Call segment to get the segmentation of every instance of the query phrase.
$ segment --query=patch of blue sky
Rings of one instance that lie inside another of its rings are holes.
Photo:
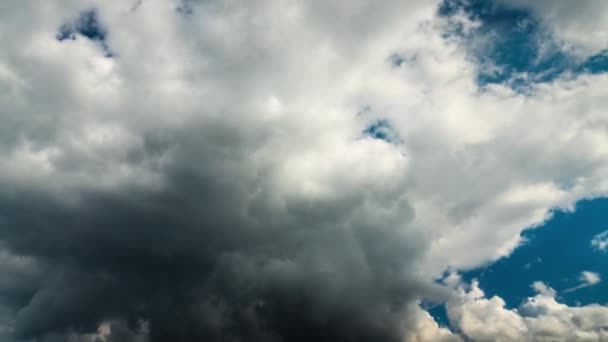
[[[194,9],[193,5],[192,0],[180,0],[175,8],[175,9],[177,13],[183,16],[189,16],[193,14],[194,13]]]
[[[429,313],[441,327],[448,327],[453,328],[455,327],[451,327],[447,313],[446,308],[444,304],[435,304],[425,309],[429,312]]]
[[[397,68],[403,67],[403,66],[407,64],[413,63],[415,62],[417,57],[415,54],[413,55],[408,56],[400,53],[393,53],[389,58],[390,64],[391,62],[392,67]]]
[[[524,243],[508,256],[482,268],[466,272],[461,275],[466,282],[475,278],[479,280],[480,286],[488,296],[497,295],[504,299],[509,307],[516,307],[526,298],[535,294],[530,285],[535,281],[542,281],[557,291],[559,300],[569,305],[584,305],[593,303],[608,304],[608,282],[604,281],[608,274],[608,261],[606,252],[595,247],[592,241],[598,241],[608,229],[608,199],[584,200],[578,203],[574,212],[555,211],[550,220],[540,227],[527,230],[522,233]],[[597,273],[600,279],[597,283],[589,279],[585,280],[583,272]],[[587,286],[582,286],[587,282],[594,283]]]
[[[581,73],[600,74],[598,73],[608,72],[608,50],[605,50],[600,53],[592,56],[578,66],[576,72]]]
[[[60,27],[56,36],[57,40],[62,41],[70,39],[71,40],[75,40],[79,35],[95,42],[102,48],[106,57],[113,57],[114,53],[110,49],[107,43],[108,29],[100,22],[97,11],[95,9],[92,9],[81,12],[77,18],[71,22],[65,23]]]
[[[386,119],[380,119],[371,123],[363,132],[364,136],[370,137],[376,139],[382,140],[391,143],[396,143],[400,140],[397,133]]]
[[[504,299],[508,308],[516,308],[527,298],[536,294],[531,285],[536,281],[541,281],[557,291],[557,300],[570,306],[585,305],[595,303],[608,305],[608,198],[585,200],[578,203],[574,212],[555,211],[550,220],[541,226],[526,230],[522,233],[523,243],[510,255],[486,266],[460,273],[462,280],[468,284],[476,278],[488,298],[495,295]],[[444,326],[450,326],[444,305],[434,305],[428,310],[438,323]]]
[[[518,90],[532,84],[552,81],[559,77],[571,77],[583,73],[597,74],[608,71],[608,55],[606,51],[582,61],[570,55],[561,48],[554,37],[533,13],[525,10],[506,7],[493,0],[444,0],[439,9],[439,15],[448,18],[462,14],[479,24],[470,32],[465,32],[460,24],[450,25],[450,30],[446,32],[446,36],[456,36],[465,41],[470,49],[471,55],[480,65],[477,81],[480,86],[499,83],[507,84]]]
[[[574,212],[554,211],[551,219],[541,226],[522,232],[523,243],[510,255],[486,266],[472,270],[461,270],[462,281],[478,280],[487,297],[498,296],[504,299],[508,308],[515,308],[535,293],[531,286],[534,281],[542,281],[556,290],[559,301],[571,306],[595,303],[608,304],[608,198],[579,201]],[[455,37],[467,45],[471,58],[479,64],[478,83],[480,87],[492,84],[506,84],[519,91],[537,83],[550,82],[560,77],[575,77],[582,74],[596,74],[608,72],[608,50],[583,60],[567,54],[551,34],[532,13],[524,10],[505,7],[493,0],[444,0],[439,9],[439,15],[448,18],[464,15],[478,24],[468,30],[456,20],[446,33],[446,38]],[[449,326],[445,306],[428,304],[428,310],[440,325]]]

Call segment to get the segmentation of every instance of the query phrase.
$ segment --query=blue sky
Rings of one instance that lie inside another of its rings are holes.
[[[571,56],[561,49],[551,32],[540,22],[538,17],[529,10],[507,7],[499,1],[489,0],[445,0],[440,7],[439,14],[448,17],[463,13],[470,18],[479,22],[480,26],[472,32],[464,36],[457,26],[449,34],[462,36],[472,47],[470,53],[483,67],[477,78],[480,86],[495,83],[509,83],[515,88],[525,88],[531,84],[544,82],[548,82],[558,77],[568,76],[572,77],[582,73],[600,73],[608,71],[608,51],[604,51],[580,60]]]
[[[89,9],[82,12],[70,21],[63,24],[58,30],[56,37],[58,41],[82,39],[88,39],[98,44],[101,49],[103,50],[105,57],[113,57],[113,54],[107,43],[108,29],[99,21],[97,10],[93,9]]]
[[[463,273],[465,279],[477,278],[481,286],[489,296],[500,295],[510,307],[516,307],[527,297],[531,296],[535,293],[530,286],[534,281],[543,281],[558,292],[560,301],[572,305],[584,305],[593,303],[608,304],[608,284],[604,282],[569,292],[564,291],[578,286],[581,282],[579,278],[582,271],[589,271],[598,273],[602,279],[608,276],[606,272],[608,264],[606,251],[599,250],[590,243],[596,236],[608,230],[608,199],[598,199],[578,202],[574,212],[555,211],[551,219],[541,226],[527,230],[523,233],[524,243],[509,256],[486,267]]]
[[[573,212],[556,210],[548,221],[540,226],[527,229],[522,233],[523,243],[510,255],[486,266],[471,270],[462,270],[462,279],[469,282],[476,278],[487,297],[498,296],[504,299],[508,308],[517,308],[529,297],[536,294],[531,285],[536,281],[542,281],[557,291],[559,301],[571,306],[589,305],[595,303],[605,305],[608,301],[608,283],[604,280],[608,275],[608,250],[599,248],[591,242],[608,230],[608,199],[601,198],[592,200],[585,200],[578,202]],[[579,277],[585,271],[597,273],[602,278],[598,284],[576,288],[584,283]],[[443,306],[436,306],[431,311],[438,321],[445,325],[449,324]]]
[[[539,226],[529,228],[522,232],[522,243],[512,254],[480,268],[460,270],[462,278],[466,283],[476,279],[488,298],[496,295],[504,299],[508,308],[517,308],[536,293],[531,285],[536,281],[542,281],[557,291],[559,301],[572,306],[608,303],[608,284],[604,280],[608,275],[607,250],[601,250],[591,240],[607,237],[600,235],[608,230],[608,199],[598,198],[579,201],[573,211],[553,210],[550,219]],[[463,13],[480,23],[479,27],[464,35],[459,27],[455,27],[447,34],[457,36],[471,45],[470,55],[482,65],[477,76],[478,85],[482,87],[492,84],[506,84],[518,91],[527,89],[539,83],[549,82],[559,77],[576,77],[582,74],[600,74],[608,71],[608,51],[603,51],[580,61],[560,49],[559,44],[534,13],[528,10],[510,8],[493,1],[445,0],[440,8],[440,14],[448,18]],[[444,307],[438,306],[430,310],[439,322],[449,326]],[[588,284],[581,277],[582,272],[593,272],[602,279],[598,283]],[[484,41],[481,47],[475,43],[480,40]],[[487,36],[494,37],[486,41]]]

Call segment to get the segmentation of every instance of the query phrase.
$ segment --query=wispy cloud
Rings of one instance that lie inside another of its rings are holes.
[[[598,284],[601,282],[601,278],[599,274],[595,272],[586,271],[582,271],[580,276],[579,279],[581,283],[578,285],[574,287],[567,289],[562,292],[566,293],[571,292]]]
[[[595,249],[599,251],[606,251],[608,248],[608,230],[596,235],[591,241],[591,246]]]

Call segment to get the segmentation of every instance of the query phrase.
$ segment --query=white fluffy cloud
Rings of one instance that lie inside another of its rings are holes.
[[[556,291],[541,282],[535,282],[532,287],[537,291],[537,295],[529,298],[519,307],[515,309],[509,309],[505,307],[505,302],[499,297],[486,298],[484,292],[478,287],[478,283],[474,281],[468,290],[460,286],[456,297],[448,302],[447,309],[450,320],[466,336],[474,341],[608,341],[608,308],[596,304],[578,307],[570,307],[556,301]]]
[[[525,95],[499,85],[480,91],[474,81],[478,66],[470,60],[463,42],[441,37],[443,21],[435,16],[438,1],[354,1],[332,4],[322,1],[187,1],[188,14],[176,13],[177,1],[148,0],[135,7],[122,1],[82,1],[1,3],[0,38],[4,48],[0,53],[0,149],[5,157],[0,162],[0,183],[4,185],[2,214],[9,223],[17,194],[27,194],[67,209],[86,205],[88,192],[108,196],[139,191],[162,192],[178,201],[191,191],[208,191],[219,196],[210,200],[220,208],[212,213],[222,222],[246,218],[242,235],[262,234],[264,228],[281,237],[287,236],[293,247],[258,243],[255,250],[268,258],[259,262],[270,275],[299,274],[311,266],[322,275],[354,263],[387,279],[422,279],[428,283],[447,268],[472,268],[506,255],[517,246],[521,230],[546,221],[551,208],[570,208],[579,199],[605,195],[608,190],[607,75],[588,75],[541,85]],[[545,315],[533,319],[507,309],[499,298],[486,299],[476,285],[450,310],[464,333],[482,339],[500,334],[506,339],[541,330]],[[60,42],[55,37],[59,26],[91,8],[97,8],[100,22],[108,29],[107,44],[116,57],[106,58],[100,45],[81,37]],[[579,308],[564,308],[550,296],[539,294],[526,308],[543,308],[573,333],[599,333],[596,323],[563,318]],[[417,308],[412,341],[458,339]],[[364,136],[363,131],[378,119],[386,119],[399,140],[391,143]],[[175,170],[188,169],[182,176],[203,178],[206,188],[176,187]],[[386,268],[407,270],[396,277],[372,260],[391,259],[398,251],[403,263]],[[19,318],[30,323],[39,302],[20,302]],[[5,233],[7,249],[29,251],[26,241]],[[362,240],[332,241],[333,236],[362,230]],[[332,227],[323,240],[305,239],[328,226]],[[28,258],[57,257],[43,248]],[[394,54],[404,57],[400,66],[390,64]],[[175,251],[158,247],[162,241],[150,240],[168,256]],[[230,242],[237,246],[244,237],[235,235]],[[42,289],[34,291],[35,299],[45,298]],[[130,239],[111,245],[129,247]],[[274,236],[263,241],[286,241]],[[347,268],[343,278],[354,277]],[[297,228],[293,236],[284,231]]]

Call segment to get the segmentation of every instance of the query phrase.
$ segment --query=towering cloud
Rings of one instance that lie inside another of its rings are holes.
[[[327,2],[323,1],[189,1],[145,0],[136,2],[67,0],[60,2],[7,2],[0,4],[0,217],[0,339],[32,341],[156,342],[183,341],[459,341],[460,337],[437,324],[418,304],[422,299],[439,300],[461,297],[458,291],[432,283],[447,268],[474,267],[509,253],[519,243],[520,230],[543,221],[553,207],[569,208],[577,199],[605,194],[608,185],[604,176],[608,165],[605,105],[608,77],[589,74],[542,85],[523,95],[501,84],[480,90],[474,80],[479,66],[471,59],[465,41],[444,35],[449,25],[476,25],[469,19],[439,18],[436,0]]]

